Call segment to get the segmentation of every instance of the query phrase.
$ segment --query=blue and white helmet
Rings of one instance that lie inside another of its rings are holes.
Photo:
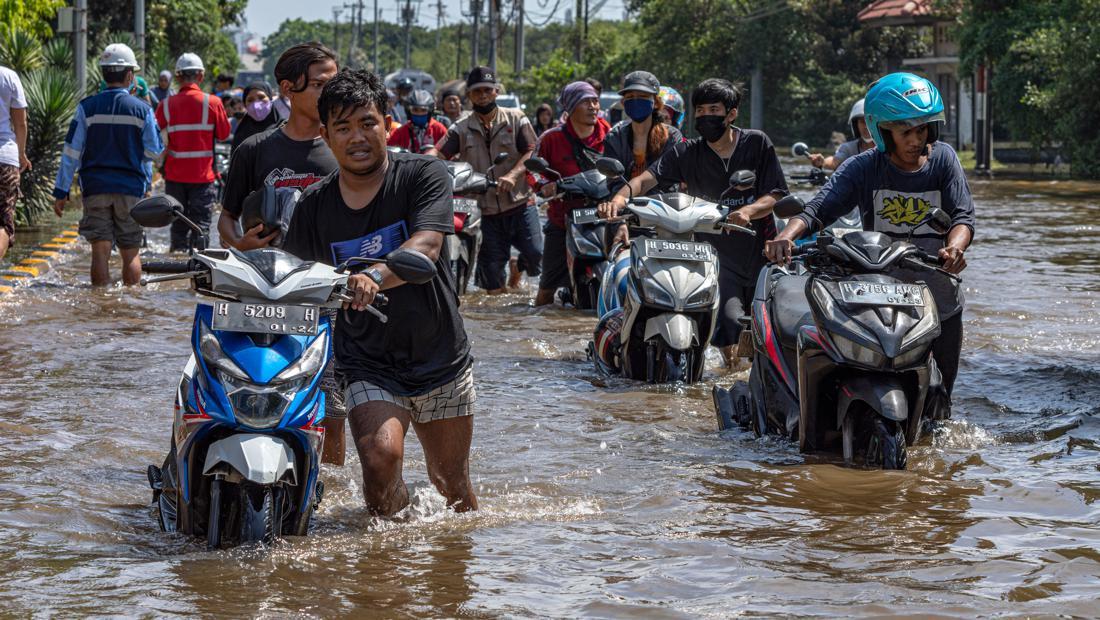
[[[928,139],[930,143],[938,139],[940,129],[945,122],[944,107],[940,94],[936,88],[929,80],[910,73],[894,73],[883,77],[872,84],[864,100],[865,121],[877,148],[884,152],[889,152],[893,146],[892,141],[886,142],[889,134],[882,131],[882,126],[914,127],[925,124],[929,124],[929,134]]]

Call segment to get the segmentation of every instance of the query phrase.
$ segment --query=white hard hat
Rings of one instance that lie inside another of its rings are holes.
[[[180,73],[186,71],[204,71],[205,68],[201,59],[197,54],[191,53],[184,53],[177,60],[175,68],[176,73]]]
[[[119,43],[115,43],[107,46],[101,55],[98,63],[100,67],[121,68],[131,68],[136,71],[141,68],[137,63],[135,54],[129,46]]]
[[[864,111],[864,100],[862,98],[854,103],[850,111],[849,118],[849,123],[851,123],[858,118],[862,118],[865,116]]]

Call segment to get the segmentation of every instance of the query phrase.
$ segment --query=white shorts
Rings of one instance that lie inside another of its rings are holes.
[[[472,415],[476,397],[471,366],[452,381],[431,390],[423,395],[405,396],[396,395],[389,391],[368,381],[355,381],[348,384],[345,390],[345,405],[348,412],[353,411],[357,406],[374,401],[389,402],[409,411],[413,420],[418,423],[425,423],[438,420]]]

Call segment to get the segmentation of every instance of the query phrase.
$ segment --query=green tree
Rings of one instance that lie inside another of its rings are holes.
[[[55,18],[58,9],[65,6],[66,0],[0,0],[0,23],[35,36],[41,38],[49,37],[52,33],[51,23]]]

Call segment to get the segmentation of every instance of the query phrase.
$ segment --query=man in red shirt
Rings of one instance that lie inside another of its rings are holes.
[[[595,168],[595,161],[603,154],[605,138],[610,128],[606,120],[599,118],[600,106],[598,92],[588,82],[578,81],[566,85],[559,98],[559,103],[567,115],[567,122],[544,132],[539,139],[537,156],[546,160],[551,168],[566,177]],[[581,200],[554,200],[548,206],[548,222],[544,229],[544,244],[542,270],[535,306],[552,304],[557,288],[569,286],[570,281],[566,259],[566,230],[565,219],[567,211],[584,206]],[[556,183],[548,182],[541,186],[541,193],[547,197],[556,194]]]
[[[175,74],[180,86],[179,91],[161,102],[156,111],[156,120],[161,130],[167,137],[163,170],[166,193],[176,198],[183,205],[185,216],[200,226],[204,231],[201,236],[179,221],[172,222],[170,251],[185,251],[190,247],[208,242],[208,234],[217,193],[214,185],[213,152],[215,140],[226,140],[230,133],[230,125],[221,100],[202,91],[200,87],[204,77],[204,67],[201,59],[194,53],[183,53],[177,61]]]
[[[446,135],[447,129],[443,124],[433,118],[434,98],[427,90],[416,90],[410,96],[407,101],[409,116],[409,121],[390,133],[387,139],[387,145],[403,148],[412,153],[420,153],[435,156],[434,145]]]

